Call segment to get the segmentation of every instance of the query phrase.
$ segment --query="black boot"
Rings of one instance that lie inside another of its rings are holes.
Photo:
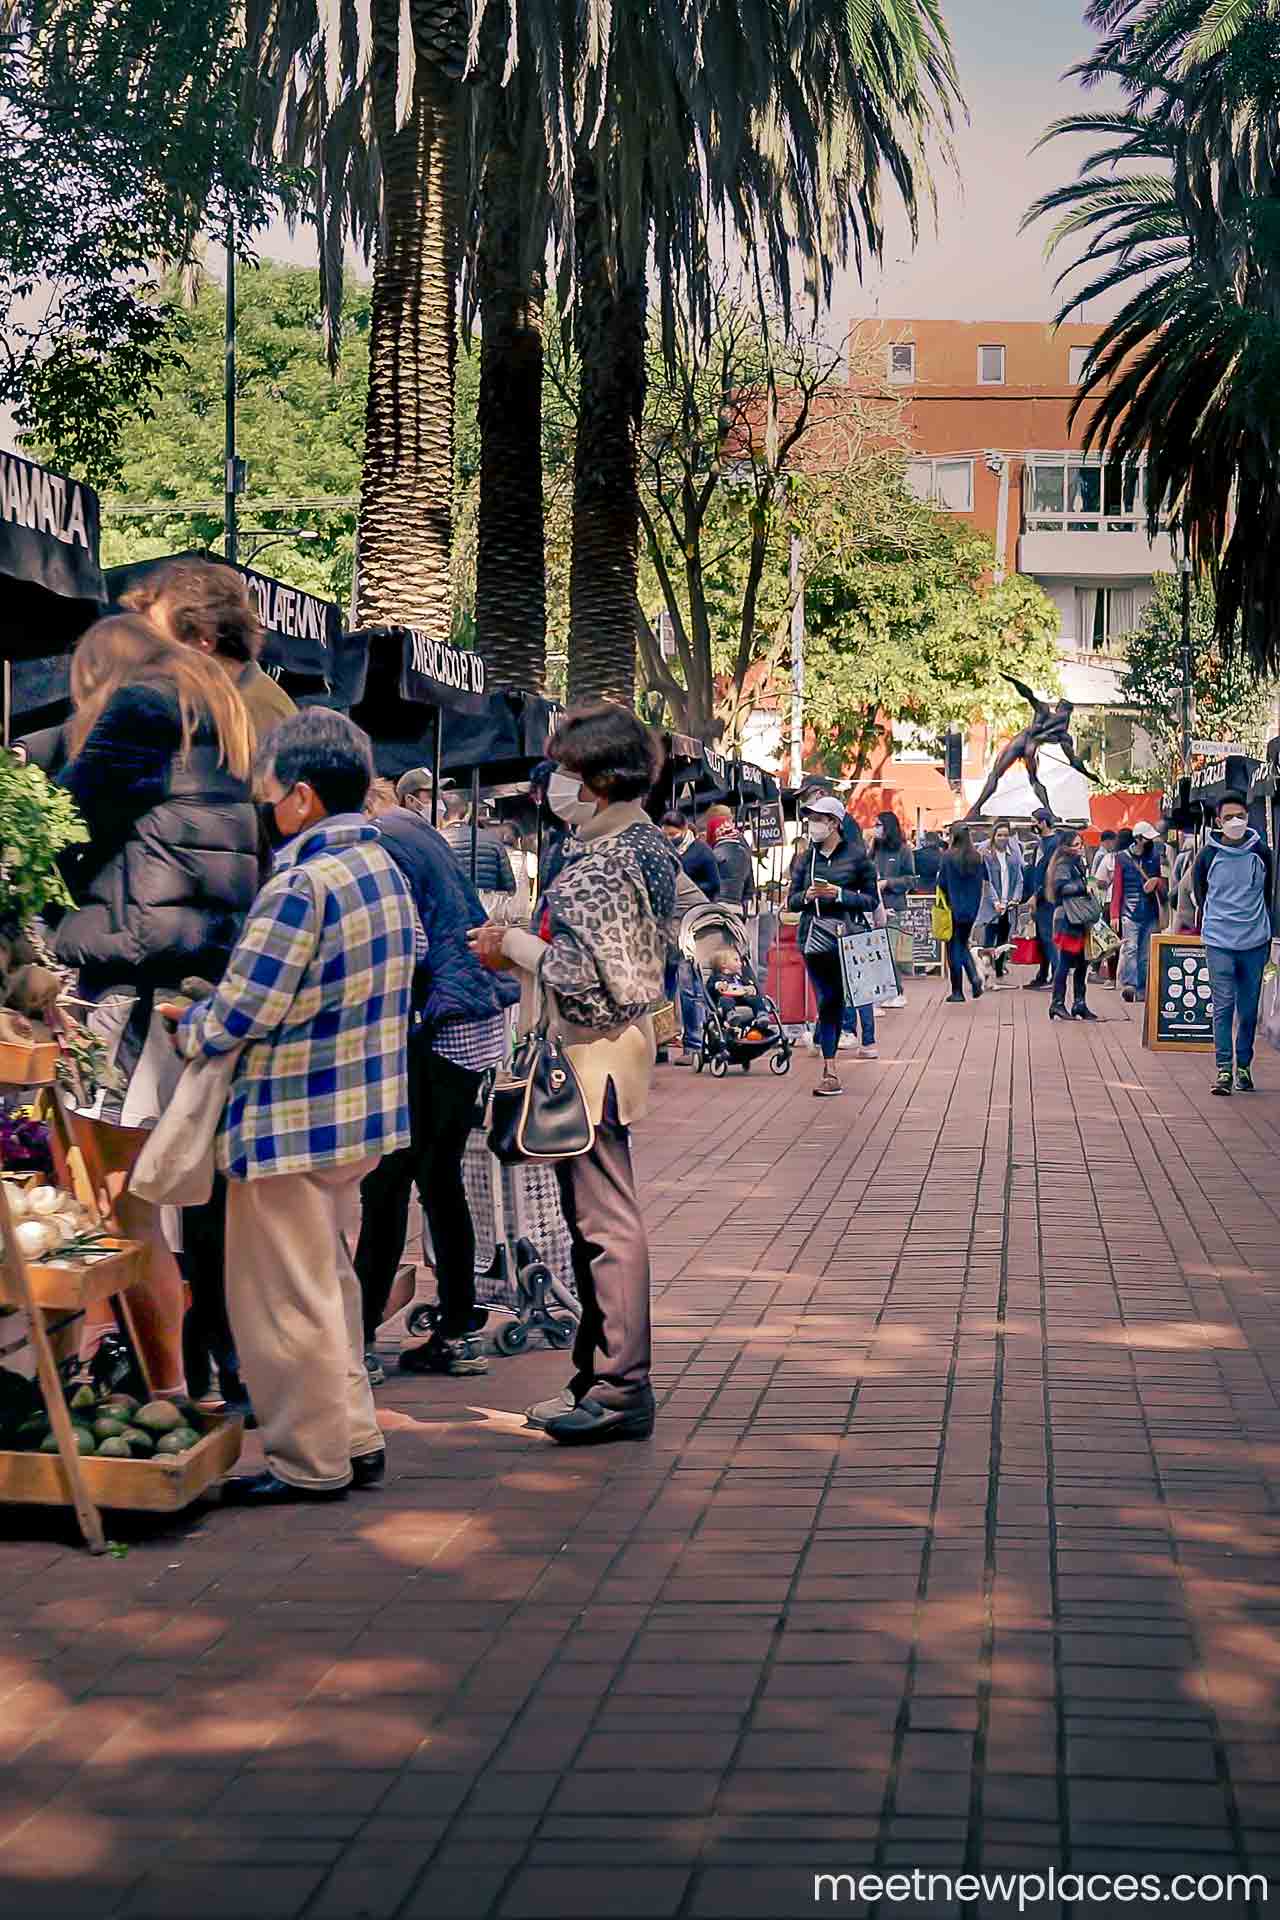
[[[1099,1018],[1087,1005],[1084,1000],[1080,1000],[1072,1007],[1072,1018],[1088,1022],[1096,1022]]]
[[[1071,1017],[1064,1001],[1054,999],[1049,1006],[1049,1020],[1066,1020]]]

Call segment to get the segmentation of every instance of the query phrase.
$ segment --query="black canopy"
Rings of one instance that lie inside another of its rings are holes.
[[[341,615],[337,605],[247,567],[234,568],[248,584],[266,637],[261,663],[295,699],[314,698],[334,692],[343,677],[345,659]],[[106,586],[113,601],[172,559],[197,559],[222,565],[231,565],[221,556],[201,549],[176,555],[162,556],[107,570]]]
[[[66,651],[100,611],[105,592],[99,565],[99,505],[97,495],[87,486],[12,453],[0,452],[0,658],[10,661],[39,659]]]

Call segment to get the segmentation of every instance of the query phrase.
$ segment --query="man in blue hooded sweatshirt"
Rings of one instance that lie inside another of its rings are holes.
[[[1273,935],[1273,860],[1269,849],[1249,824],[1246,801],[1239,793],[1228,793],[1217,808],[1217,823],[1195,864],[1192,883],[1208,960],[1213,996],[1217,1079],[1212,1091],[1219,1096],[1253,1091],[1252,1063],[1262,984]]]

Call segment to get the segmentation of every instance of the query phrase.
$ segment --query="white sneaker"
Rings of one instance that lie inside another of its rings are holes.
[[[879,1058],[879,1050],[877,1045],[873,1044],[863,1044],[859,1050],[859,1058],[873,1060]]]
[[[899,1010],[908,1007],[908,1001],[905,994],[900,993],[893,998],[881,1003],[882,1010],[887,1009]]]

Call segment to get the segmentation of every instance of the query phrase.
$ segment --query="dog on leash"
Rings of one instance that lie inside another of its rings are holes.
[[[996,959],[1007,959],[1012,951],[1012,942],[999,947],[973,949],[983,989],[993,991],[1009,989],[1014,984],[1008,977],[998,978],[995,971]]]

